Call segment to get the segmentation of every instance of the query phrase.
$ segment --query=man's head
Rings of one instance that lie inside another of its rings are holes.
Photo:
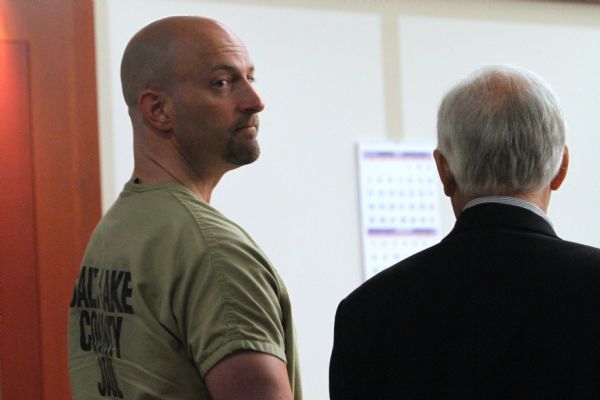
[[[561,167],[565,148],[565,126],[560,106],[550,87],[538,76],[524,69],[510,66],[492,66],[478,70],[450,90],[443,99],[438,111],[438,148],[436,158],[440,169],[440,156],[444,159],[456,186],[465,197],[475,197],[487,195],[524,195],[538,191],[550,185]],[[451,195],[448,189],[445,184],[446,194]]]
[[[140,30],[130,41],[125,51],[121,66],[122,89],[131,117],[136,139],[142,142],[151,142],[154,149],[169,145],[198,175],[211,168],[228,169],[255,161],[259,154],[259,147],[256,138],[258,127],[258,113],[264,108],[264,104],[253,88],[254,68],[244,45],[239,38],[221,24],[213,20],[199,17],[178,16],[165,18],[154,22]]]

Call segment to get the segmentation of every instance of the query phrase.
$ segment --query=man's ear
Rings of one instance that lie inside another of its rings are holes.
[[[143,114],[145,123],[165,133],[169,132],[172,128],[172,108],[168,97],[164,92],[148,89],[141,92],[138,98],[138,107],[142,114]]]
[[[435,149],[433,154],[440,179],[443,186],[445,195],[449,197],[453,196],[457,188],[456,182],[453,174],[450,169],[447,161],[439,149]]]
[[[568,167],[569,163],[569,157],[568,148],[565,144],[564,152],[563,153],[561,165],[556,175],[552,180],[550,184],[551,190],[557,190],[562,184],[567,174]]]

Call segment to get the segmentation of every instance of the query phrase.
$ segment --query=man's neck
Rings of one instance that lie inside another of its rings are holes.
[[[139,156],[135,158],[135,164],[132,179],[136,179],[139,184],[153,184],[169,182],[175,182],[187,187],[195,193],[206,202],[210,203],[213,190],[218,184],[224,173],[217,173],[214,171],[200,175],[194,170],[183,164],[175,162],[165,162],[159,159]]]
[[[186,187],[192,191],[207,203],[210,203],[212,192],[217,183],[210,184],[206,182],[188,181],[184,179],[179,179],[170,175],[165,175],[161,176],[143,173],[135,169],[131,178],[131,182],[138,184],[156,184],[174,182]]]
[[[140,132],[134,135],[134,169],[132,178],[137,178],[141,184],[152,184],[168,182],[176,182],[190,189],[206,202],[210,203],[212,192],[222,177],[228,170],[228,165],[215,157],[211,158],[207,157],[198,163],[194,163],[186,157],[168,138],[146,132]]]

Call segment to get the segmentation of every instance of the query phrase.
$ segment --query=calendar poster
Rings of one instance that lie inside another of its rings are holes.
[[[440,185],[432,152],[435,146],[424,144],[413,144],[391,141],[366,141],[358,143],[358,157],[359,187],[361,214],[361,228],[364,276],[365,280],[403,259],[437,243],[440,239],[440,212],[438,192]]]

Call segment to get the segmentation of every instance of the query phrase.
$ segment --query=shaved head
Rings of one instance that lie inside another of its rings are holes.
[[[260,149],[257,139],[259,123],[257,115],[265,106],[253,87],[255,69],[246,48],[240,39],[221,23],[207,18],[191,16],[172,16],[152,22],[135,34],[126,47],[121,64],[121,76],[123,95],[128,107],[134,135],[134,151],[138,159],[154,164],[160,160],[161,169],[168,171],[175,167],[195,179],[204,179],[206,175],[221,176],[224,172],[241,165],[250,163],[257,159]]]
[[[161,19],[151,23],[135,34],[126,47],[121,64],[121,76],[122,88],[125,101],[129,108],[135,107],[140,93],[145,89],[168,90],[174,81],[180,77],[188,63],[182,62],[184,57],[188,56],[192,52],[197,55],[210,51],[215,37],[224,35],[230,37],[233,42],[243,45],[239,39],[223,25],[217,21],[207,18],[191,16],[175,16]]]

